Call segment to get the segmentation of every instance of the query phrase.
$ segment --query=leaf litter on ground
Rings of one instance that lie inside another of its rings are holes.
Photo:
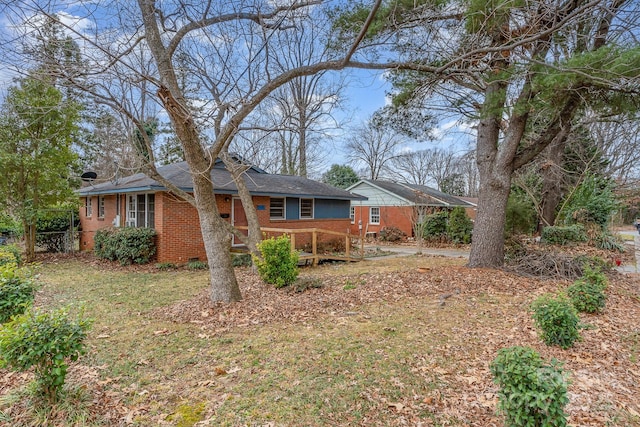
[[[316,425],[377,425],[376,416],[386,425],[442,425],[501,426],[503,420],[496,415],[497,391],[489,371],[489,365],[500,348],[516,345],[532,346],[547,360],[554,358],[562,362],[570,376],[568,410],[570,426],[640,426],[640,364],[640,275],[610,273],[606,310],[601,314],[580,316],[586,327],[581,331],[583,340],[568,350],[542,345],[527,308],[538,295],[566,288],[568,281],[523,277],[504,271],[468,268],[440,257],[414,256],[389,261],[391,268],[380,268],[386,261],[376,261],[365,268],[355,265],[351,274],[348,266],[336,268],[329,266],[303,271],[303,276],[320,284],[299,292],[266,286],[250,268],[236,269],[244,300],[233,304],[214,304],[209,301],[207,288],[194,297],[142,313],[147,322],[165,321],[195,329],[205,339],[220,338],[241,331],[255,333],[266,327],[277,328],[293,325],[309,326],[326,322],[343,325],[353,322],[379,322],[384,333],[395,334],[398,328],[412,328],[416,334],[428,332],[430,337],[443,337],[430,344],[430,354],[423,354],[418,347],[409,359],[402,361],[416,378],[432,386],[424,390],[408,390],[399,378],[395,385],[403,396],[390,399],[385,390],[369,387],[359,395],[367,408],[362,417],[354,421],[346,414],[328,414]],[[96,419],[111,425],[124,425],[146,420],[158,425],[174,425],[167,413],[159,412],[175,403],[170,390],[183,398],[206,393],[214,383],[225,386],[214,397],[210,395],[202,425],[212,425],[221,407],[237,393],[239,377],[244,372],[231,361],[227,366],[211,367],[215,378],[205,381],[194,372],[150,390],[123,387],[114,379],[99,375],[102,368],[76,364],[70,371],[70,382],[84,386],[90,396],[90,405]],[[0,370],[0,397],[31,379],[30,375]],[[385,322],[396,313],[407,313],[402,325],[385,326]],[[7,411],[20,420],[20,407],[19,403]],[[157,327],[158,338],[169,335],[166,327]],[[103,263],[97,262],[91,268],[106,268]],[[249,420],[245,424],[249,425],[261,420]]]

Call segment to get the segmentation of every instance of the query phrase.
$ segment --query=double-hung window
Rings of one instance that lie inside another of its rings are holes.
[[[285,198],[276,198],[272,197],[270,200],[270,219],[285,219]]]
[[[380,207],[370,207],[370,211],[369,222],[371,224],[379,224],[380,222]]]
[[[126,225],[132,227],[139,227],[154,228],[155,212],[155,194],[129,194],[127,197],[127,207],[126,205],[127,216]]]
[[[103,196],[98,196],[98,217],[100,218],[104,218],[105,216],[105,197]]]
[[[350,208],[350,221],[353,225],[355,222],[355,208],[356,207],[352,206]]]
[[[314,216],[314,200],[312,199],[300,199],[300,210],[299,215],[300,219],[312,219]]]
[[[86,198],[85,205],[86,213],[86,217],[91,217],[92,215],[92,198],[91,196],[87,196]]]

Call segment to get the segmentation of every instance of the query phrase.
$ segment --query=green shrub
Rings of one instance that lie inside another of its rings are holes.
[[[590,313],[596,313],[601,312],[605,305],[606,296],[602,287],[582,280],[578,280],[567,289],[567,293],[574,306],[579,312]]]
[[[10,262],[15,262],[18,266],[22,264],[22,255],[20,250],[17,245],[13,244],[12,245],[0,246],[0,264],[2,264],[4,260]],[[11,256],[6,257],[6,254],[10,254]]]
[[[12,316],[19,315],[25,312],[27,308],[31,305],[34,299],[36,288],[35,284],[32,279],[30,273],[26,270],[18,268],[15,263],[8,263],[0,266],[0,323],[8,322]]]
[[[19,223],[12,218],[6,213],[0,212],[0,236],[16,236],[21,234],[21,227]]]
[[[381,241],[396,242],[402,240],[406,237],[405,233],[397,227],[385,227],[379,232],[379,237]]]
[[[257,245],[262,255],[262,261],[254,256],[254,262],[263,281],[274,285],[278,288],[290,285],[295,281],[298,275],[298,254],[291,251],[291,246],[290,241],[287,235],[282,235],[277,238],[272,237],[264,240]]]
[[[614,191],[615,182],[609,179],[594,175],[588,175],[572,194],[558,214],[558,219],[567,223],[594,223],[604,229],[609,222],[613,214],[618,208],[620,204]]]
[[[434,214],[427,215],[419,228],[422,230],[423,238],[429,240],[437,240],[442,238],[446,236],[447,230],[447,219],[448,217],[447,212],[443,211],[443,212],[434,213]]]
[[[32,310],[22,315],[14,317],[12,321],[0,326],[0,367],[7,368],[17,371],[25,371],[34,366],[39,393],[51,402],[56,400],[64,384],[67,371],[67,359],[74,361],[85,352],[84,341],[91,322],[79,316],[75,319],[71,319],[67,309],[60,309],[52,312]]]
[[[473,224],[471,220],[467,215],[465,209],[461,207],[456,207],[450,212],[447,227],[447,234],[450,240],[456,243],[463,244],[467,244],[471,242]]]
[[[252,264],[252,258],[250,254],[238,254],[236,255],[232,254],[232,266],[235,267],[251,266]]]
[[[0,247],[0,266],[8,264],[16,264],[17,266],[17,261],[15,255],[12,253],[8,251],[2,250],[4,249]]]
[[[557,345],[564,349],[571,347],[575,341],[580,339],[578,328],[579,320],[576,309],[568,298],[563,295],[556,297],[550,294],[545,294],[534,301],[532,305],[533,315],[536,325],[542,332],[541,336],[544,342],[548,345]]]
[[[579,312],[592,313],[596,313],[601,312],[605,305],[606,300],[606,296],[604,292],[607,286],[607,280],[604,274],[596,270],[586,268],[583,277],[575,282],[567,289],[567,293],[574,306]]]
[[[94,240],[94,252],[97,257],[114,261],[118,261],[123,265],[127,265],[132,263],[141,264],[148,263],[156,253],[155,238],[156,233],[154,229],[146,228],[124,227],[126,228],[107,228],[99,230],[95,233]]]
[[[508,201],[505,214],[505,233],[508,237],[520,234],[531,234],[536,230],[538,219],[537,213],[530,197],[521,191],[516,190],[512,188]]]
[[[538,353],[529,347],[515,347],[500,349],[498,354],[489,367],[494,378],[494,382],[500,386],[498,407],[505,417],[505,427],[562,427],[567,425],[567,416],[563,409],[568,402],[566,378],[564,373],[554,360],[550,365],[545,365]]]
[[[205,262],[197,260],[192,260],[194,261],[189,261],[187,264],[187,268],[194,270],[204,270],[208,268],[208,264]]]
[[[618,237],[611,234],[607,232],[602,232],[597,234],[593,240],[594,246],[600,249],[608,250],[610,251],[625,252],[625,248]]]
[[[156,263],[156,268],[159,270],[171,270],[176,268],[176,266],[174,263],[168,262],[162,262],[160,263]]]
[[[600,287],[603,289],[606,289],[608,282],[607,277],[599,269],[595,268],[591,268],[587,266],[583,271],[582,280]]]
[[[582,242],[586,242],[588,238],[584,227],[579,224],[568,226],[548,226],[543,229],[541,236],[541,241],[545,243],[552,244],[565,245],[569,243]]]

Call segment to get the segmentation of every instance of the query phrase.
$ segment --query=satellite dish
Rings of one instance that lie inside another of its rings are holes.
[[[83,181],[90,182],[96,179],[97,178],[97,174],[96,172],[88,171],[90,172],[86,172],[81,175],[81,178]]]

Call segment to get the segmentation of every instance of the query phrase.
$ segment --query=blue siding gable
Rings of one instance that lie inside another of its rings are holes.
[[[314,219],[343,219],[350,218],[350,200],[319,199],[314,199]],[[300,219],[300,199],[298,198],[286,197],[286,220],[296,220]]]
[[[319,219],[341,219],[350,218],[350,201],[348,200],[315,199],[314,214],[314,218]]]

